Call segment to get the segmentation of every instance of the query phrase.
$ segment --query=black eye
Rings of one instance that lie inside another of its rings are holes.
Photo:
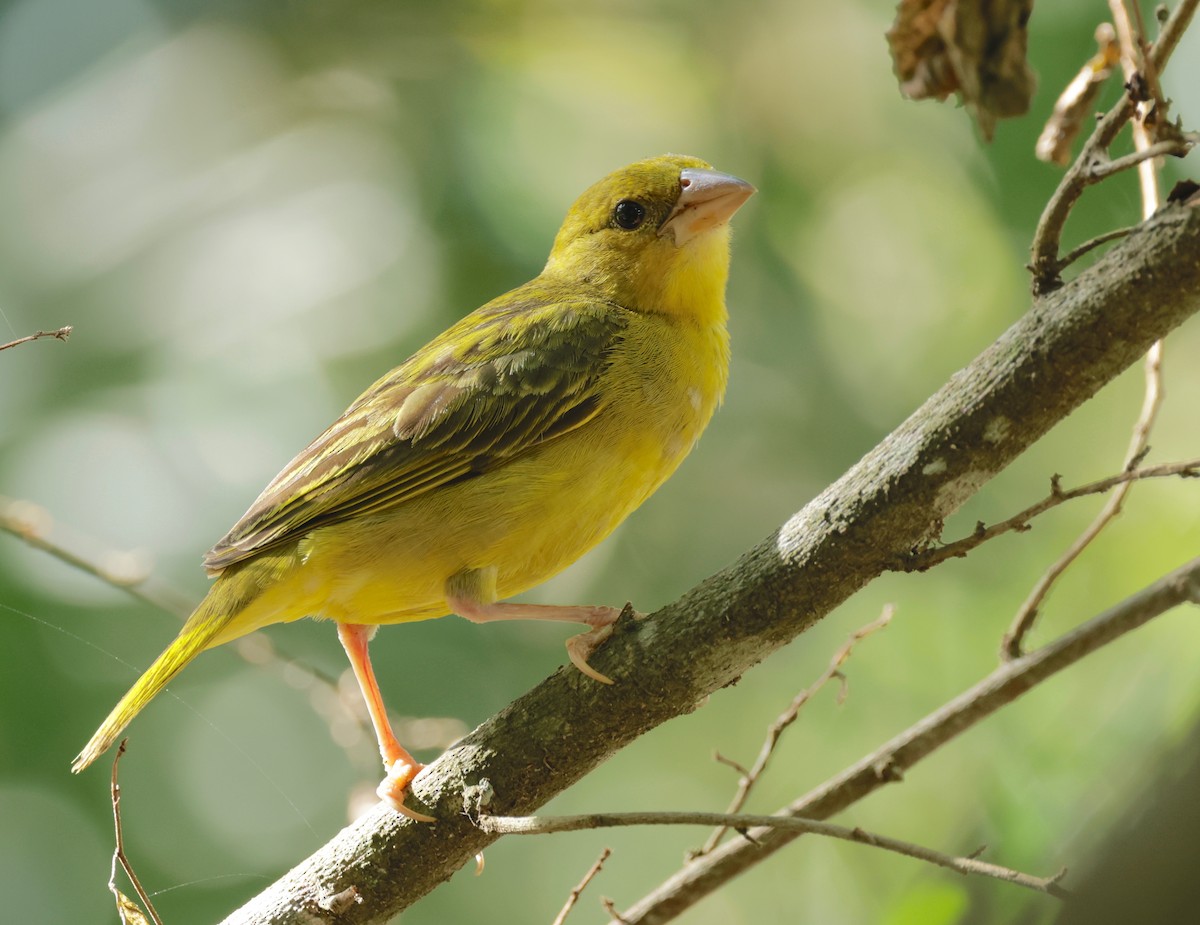
[[[646,209],[639,203],[632,200],[622,200],[615,206],[613,214],[614,220],[619,227],[626,230],[634,230],[642,224],[646,215]]]

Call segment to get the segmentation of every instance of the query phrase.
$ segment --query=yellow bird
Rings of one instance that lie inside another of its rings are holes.
[[[729,357],[725,292],[729,266],[729,220],[755,188],[692,157],[669,155],[640,161],[610,174],[583,193],[568,213],[540,275],[472,312],[374,384],[278,475],[203,562],[216,581],[176,638],[120,701],[72,764],[78,773],[109,748],[136,714],[199,653],[274,623],[310,616],[334,620],[373,720],[386,773],[378,794],[399,811],[417,820],[430,818],[403,806],[407,787],[422,768],[393,735],[368,655],[368,644],[379,625],[428,619],[454,612],[474,622],[527,619],[573,622],[591,627],[566,644],[573,664],[594,679],[612,683],[586,663],[589,653],[610,633],[620,609],[601,606],[556,606],[500,602],[552,577],[604,538],[670,476],[698,439],[724,395]]]

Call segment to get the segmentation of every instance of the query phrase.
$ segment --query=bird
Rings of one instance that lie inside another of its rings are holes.
[[[203,560],[214,583],[175,638],[111,711],[71,766],[78,774],[108,749],[140,710],[198,654],[272,624],[308,617],[333,620],[372,719],[385,771],[377,795],[403,815],[427,823],[434,818],[405,805],[411,782],[425,767],[400,745],[392,729],[367,649],[379,626],[457,614],[475,623],[520,619],[575,622],[589,629],[567,641],[568,657],[579,670],[601,684],[613,681],[590,666],[587,657],[609,636],[621,610],[615,607],[519,603],[506,600],[552,577],[602,540],[671,475],[699,438],[725,394],[730,355],[725,294],[730,264],[730,218],[756,191],[753,185],[692,156],[664,155],[631,163],[591,185],[568,210],[541,274],[465,316],[363,392],[340,417],[288,464]]]

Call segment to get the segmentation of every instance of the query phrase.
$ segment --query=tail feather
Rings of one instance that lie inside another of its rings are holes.
[[[136,715],[193,659],[211,644],[214,640],[238,615],[238,609],[228,607],[229,602],[224,594],[210,593],[186,623],[176,638],[145,672],[117,704],[72,764],[72,772],[78,773],[90,765],[112,745]]]

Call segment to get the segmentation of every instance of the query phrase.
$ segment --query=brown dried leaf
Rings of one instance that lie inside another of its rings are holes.
[[[902,93],[913,99],[933,98],[941,100],[955,92],[974,116],[985,139],[991,140],[997,120],[1026,113],[1037,81],[1027,61],[1027,25],[1034,0],[900,0],[895,21],[887,35]]]

